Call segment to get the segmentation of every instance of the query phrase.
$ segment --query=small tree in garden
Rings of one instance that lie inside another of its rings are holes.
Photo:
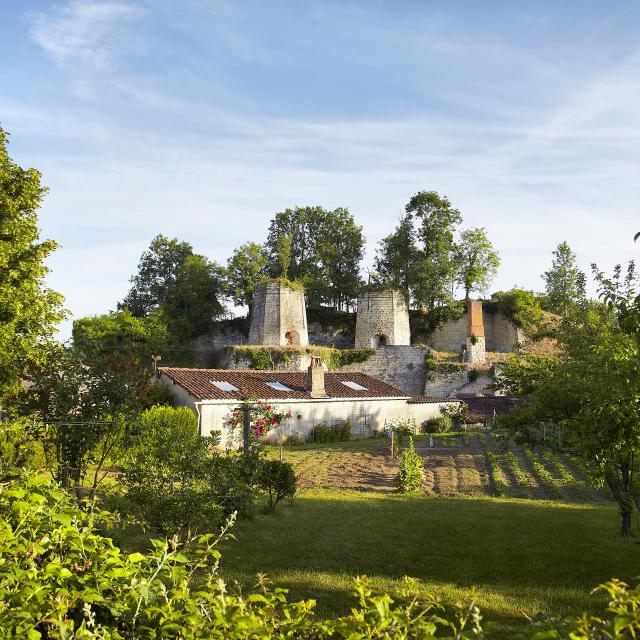
[[[413,493],[419,491],[424,477],[424,469],[422,459],[416,452],[414,447],[413,438],[410,438],[408,447],[402,451],[400,467],[398,472],[394,479],[394,483],[400,493]]]

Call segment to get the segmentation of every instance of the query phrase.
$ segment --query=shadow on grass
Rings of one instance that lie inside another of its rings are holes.
[[[531,615],[538,611],[560,615],[601,607],[604,600],[588,595],[592,588],[613,576],[630,581],[640,573],[637,543],[619,538],[616,508],[606,505],[583,505],[513,500],[407,497],[340,491],[316,490],[305,493],[291,506],[285,507],[272,516],[260,516],[249,522],[239,522],[235,532],[238,540],[223,545],[222,574],[251,587],[256,573],[265,571],[275,583],[291,589],[291,598],[315,597],[322,612],[344,613],[350,608],[351,575],[370,575],[376,590],[394,592],[405,575],[417,577],[427,590],[450,604],[461,599],[466,600],[475,586],[484,615],[508,626],[524,621],[522,610]]]

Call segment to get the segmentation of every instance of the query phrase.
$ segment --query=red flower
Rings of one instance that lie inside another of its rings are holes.
[[[271,420],[271,424],[273,425],[277,423],[275,422],[277,422],[275,418],[273,418]]]
[[[268,411],[269,410],[272,408],[271,405],[267,405],[266,407]]]

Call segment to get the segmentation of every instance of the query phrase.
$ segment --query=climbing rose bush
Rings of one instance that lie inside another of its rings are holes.
[[[251,407],[251,420],[252,434],[257,438],[261,437],[269,431],[278,427],[286,420],[292,417],[291,412],[284,412],[279,410],[276,406],[264,401],[259,400],[255,401],[246,401]],[[238,428],[242,429],[243,423],[243,411],[239,408],[233,410],[225,425],[232,429]]]

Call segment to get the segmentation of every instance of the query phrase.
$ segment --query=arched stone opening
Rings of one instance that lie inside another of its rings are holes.
[[[378,347],[383,347],[388,345],[388,337],[383,334],[379,334],[375,336],[375,346]]]
[[[292,345],[300,345],[300,335],[298,331],[294,330],[290,330],[285,333],[285,339],[287,344]]]

